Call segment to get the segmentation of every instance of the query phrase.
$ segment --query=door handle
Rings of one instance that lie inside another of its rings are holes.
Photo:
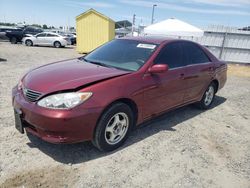
[[[194,75],[192,76],[184,77],[183,79],[187,80],[190,79],[194,79],[200,77],[198,75]]]
[[[184,79],[185,74],[183,73],[181,73],[180,76],[181,79]]]
[[[209,67],[209,70],[212,71],[215,69],[213,67]]]

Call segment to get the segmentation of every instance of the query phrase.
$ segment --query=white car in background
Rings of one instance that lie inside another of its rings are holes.
[[[26,35],[22,40],[23,44],[24,44],[27,46],[31,46],[35,45],[40,46],[53,46],[57,48],[64,47],[67,45],[70,45],[71,43],[70,39],[68,37],[62,36],[58,34],[50,32],[43,32],[38,34],[33,36],[34,35]]]

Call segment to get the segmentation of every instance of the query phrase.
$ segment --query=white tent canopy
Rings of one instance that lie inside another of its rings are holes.
[[[176,36],[180,36],[180,37],[184,36],[199,37],[203,36],[204,32],[204,31],[196,27],[182,21],[174,18],[172,18],[147,26],[144,30],[144,34],[149,35],[157,35]]]

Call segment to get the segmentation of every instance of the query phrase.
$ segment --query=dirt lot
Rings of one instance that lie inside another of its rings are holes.
[[[1,129],[0,140],[0,187],[103,187],[206,187],[246,188],[250,186],[250,80],[249,69],[236,66],[230,66],[230,72],[227,84],[217,95],[213,108],[207,111],[200,111],[191,105],[166,114],[155,120],[142,126],[134,131],[124,146],[116,151],[109,153],[103,153],[92,147],[91,143],[83,143],[72,145],[55,145],[44,142],[32,136],[21,135],[14,127],[14,121],[11,103],[11,89],[25,72],[34,67],[51,62],[79,56],[73,48],[58,49],[43,47],[27,47],[20,45],[12,45],[6,42],[0,42],[0,57],[8,60],[0,63],[0,125]]]

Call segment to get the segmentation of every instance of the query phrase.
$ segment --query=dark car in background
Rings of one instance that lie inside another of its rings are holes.
[[[44,31],[40,28],[33,27],[29,26],[25,26],[27,27],[16,29],[18,30],[6,31],[6,38],[7,36],[9,40],[12,44],[16,44],[17,42],[21,42],[23,37],[27,34],[29,34],[34,35],[42,32]]]
[[[0,40],[7,40],[10,39],[6,36],[6,32],[17,31],[18,29],[18,28],[5,26],[1,26],[0,29]]]
[[[101,150],[108,151],[114,150],[123,144],[134,127],[165,112],[188,104],[195,103],[202,109],[207,109],[211,106],[216,92],[224,86],[227,78],[227,66],[225,62],[219,60],[205,48],[196,43],[190,41],[162,38],[135,37],[112,40],[83,57],[54,63],[42,66],[27,73],[13,89],[12,98],[17,129],[22,133],[26,131],[46,141],[54,143],[73,143],[91,140],[95,146]]]
[[[71,33],[64,33],[63,36],[68,37],[70,39],[71,43],[71,45],[75,45],[76,43],[76,35],[75,35]]]

